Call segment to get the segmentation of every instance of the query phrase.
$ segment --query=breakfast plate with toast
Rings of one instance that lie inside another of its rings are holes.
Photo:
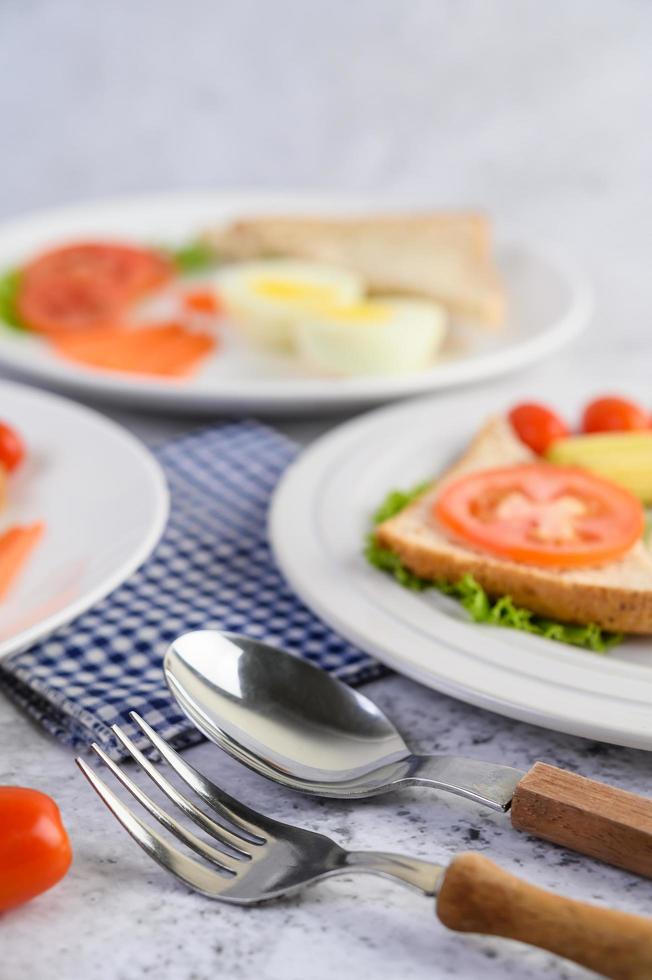
[[[591,292],[570,264],[536,243],[496,233],[490,216],[480,211],[378,207],[377,203],[294,194],[234,193],[181,193],[90,203],[13,219],[0,225],[0,366],[14,374],[80,395],[131,405],[178,411],[239,411],[303,413],[310,410],[349,409],[480,380],[513,371],[556,352],[587,325],[591,309]]]
[[[652,502],[652,424],[643,388],[624,397],[596,397],[595,388],[577,383],[572,397],[544,392],[540,402],[515,398],[504,389],[485,390],[480,400],[452,393],[378,410],[340,426],[308,449],[287,471],[277,489],[270,516],[270,538],[280,568],[295,591],[327,623],[387,665],[435,689],[496,712],[558,730],[621,745],[652,749],[652,558],[649,539],[649,507]]]

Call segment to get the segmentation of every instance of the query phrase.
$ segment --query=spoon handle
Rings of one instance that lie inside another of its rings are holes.
[[[516,787],[511,812],[512,825],[518,829],[644,876],[652,877],[652,799],[634,794],[543,763],[538,762]]]
[[[500,811],[506,811],[510,805],[517,786],[526,775],[524,771],[510,767],[465,757],[439,755],[411,756],[408,773],[400,782],[427,786],[455,794]]]
[[[545,891],[508,873],[480,854],[467,852],[456,856],[446,870],[437,900],[437,915],[444,925],[456,931],[489,934],[517,940],[549,951],[578,963],[614,980],[648,980],[652,975],[652,919],[594,906]]]

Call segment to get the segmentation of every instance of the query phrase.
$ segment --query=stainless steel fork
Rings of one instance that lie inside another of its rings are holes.
[[[578,902],[541,890],[507,873],[485,857],[470,852],[458,854],[447,867],[383,851],[347,851],[327,837],[268,818],[237,801],[187,763],[135,712],[130,716],[169,765],[211,810],[210,814],[173,785],[117,725],[113,729],[117,739],[164,794],[215,843],[208,843],[163,809],[94,743],[93,750],[137,801],[168,831],[202,859],[200,863],[175,847],[131,810],[80,757],[78,766],[109,809],[140,846],[166,870],[189,887],[209,897],[237,904],[253,904],[285,895],[327,877],[356,872],[370,873],[397,880],[428,896],[437,896],[436,914],[445,925],[454,930],[504,936],[544,948],[618,980],[649,980],[652,975],[652,920]]]

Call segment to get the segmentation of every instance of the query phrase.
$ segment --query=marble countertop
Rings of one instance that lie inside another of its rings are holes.
[[[652,144],[649,121],[651,7],[632,0],[576,0],[575,4],[412,0],[362,0],[358,3],[236,0],[161,0],[156,5],[119,0],[103,4],[72,0],[0,3],[0,108],[3,124],[0,218],[41,207],[109,194],[190,187],[322,188],[429,204],[481,204],[496,216],[499,227],[561,244],[576,259],[596,288],[597,308],[590,332],[569,352],[521,377],[523,395],[533,379],[571,391],[579,376],[601,388],[650,390],[652,289],[650,255]],[[392,883],[369,877],[339,878],[269,906],[244,910],[211,902],[178,886],[142,854],[101,806],[75,768],[72,756],[0,696],[0,781],[38,787],[58,799],[75,848],[74,867],[59,887],[0,921],[0,980],[246,980],[327,980],[369,976],[379,980],[580,978],[586,971],[515,943],[448,933],[434,917],[433,902]],[[652,883],[520,835],[505,817],[423,788],[360,803],[321,802],[298,797],[241,768],[211,746],[190,749],[187,757],[232,792],[272,815],[323,831],[349,847],[389,849],[445,863],[459,849],[476,848],[536,884],[585,900],[648,914],[652,906]],[[644,752],[598,744],[502,718],[438,694],[396,675],[366,685],[418,750],[464,754],[526,768],[538,758],[652,796],[649,756]],[[199,421],[132,414],[109,410],[151,444],[191,428]],[[339,420],[334,417],[277,424],[305,443]],[[472,388],[467,395],[482,407],[482,388]]]
[[[82,977],[86,980],[212,980],[216,977],[270,980],[330,980],[334,977],[370,976],[382,980],[421,980],[440,977],[528,980],[589,977],[588,972],[544,953],[508,941],[451,934],[435,919],[433,902],[396,884],[363,875],[319,884],[300,895],[262,907],[246,909],[222,905],[186,891],[143,855],[98,801],[77,770],[70,753],[47,738],[4,700],[0,700],[0,782],[17,782],[50,792],[59,802],[75,848],[75,860],[69,875],[56,889],[3,919],[0,972],[4,980],[65,980]],[[231,792],[269,814],[327,834],[348,847],[390,850],[444,863],[458,850],[471,849],[486,853],[505,868],[553,891],[634,912],[649,912],[652,890],[650,882],[517,833],[505,816],[430,790],[413,789],[388,797],[353,803],[307,799],[288,792],[239,766],[211,744],[189,750],[185,757]],[[644,752],[608,746],[550,732],[486,713],[395,676],[367,684],[364,691],[389,712],[417,750],[464,754],[527,768],[538,758],[635,790],[649,788],[649,756]]]
[[[59,802],[75,848],[73,869],[59,887],[2,920],[1,980],[67,980],[82,976],[87,980],[206,980],[256,977],[260,980],[332,980],[332,976],[373,976],[378,980],[443,977],[532,979],[588,977],[588,972],[541,952],[505,941],[451,934],[435,919],[433,902],[392,883],[369,877],[338,878],[266,907],[242,909],[216,904],[179,886],[144,856],[102,807],[74,765],[72,754],[48,737],[5,699],[0,698],[0,782],[35,786],[53,795]],[[570,896],[639,913],[650,912],[652,883],[515,832],[507,817],[431,790],[411,789],[392,796],[354,803],[306,799],[276,786],[236,764],[214,746],[202,745],[188,751],[187,758],[232,793],[268,814],[328,834],[347,847],[391,850],[444,863],[460,850],[477,849],[531,882]],[[365,685],[365,691],[389,713],[412,746],[421,751],[461,754],[527,769],[539,759],[639,792],[650,794],[649,757],[645,752],[596,743],[521,723],[469,706],[395,675]],[[579,370],[588,370],[600,390],[618,373],[641,390],[648,374],[645,362],[615,364],[579,345],[562,359],[537,368],[528,375],[558,391],[571,389]],[[196,421],[132,415],[109,409],[107,413],[127,424],[152,444],[192,427]],[[276,423],[289,435],[307,444],[336,419]],[[501,383],[506,393],[529,390],[527,376]]]

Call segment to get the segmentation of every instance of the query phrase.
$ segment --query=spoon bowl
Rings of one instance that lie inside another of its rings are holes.
[[[245,636],[211,630],[187,632],[172,643],[165,656],[164,669],[167,685],[183,711],[205,736],[253,770],[295,790],[321,796],[356,798],[371,796],[405,784],[428,784],[503,810],[509,806],[516,785],[524,775],[520,770],[451,756],[422,756],[413,754],[391,721],[371,700],[313,664],[276,647]]]

